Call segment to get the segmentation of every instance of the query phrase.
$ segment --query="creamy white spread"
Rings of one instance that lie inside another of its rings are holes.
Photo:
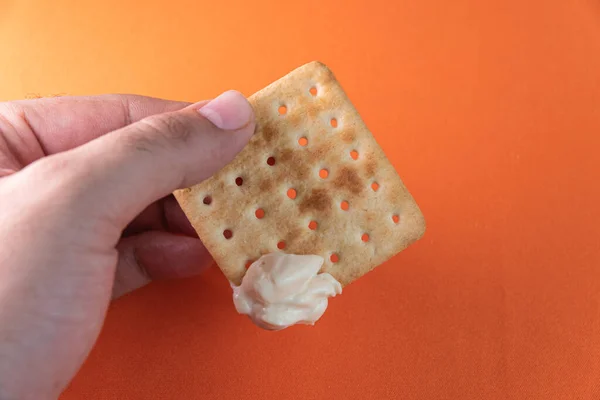
[[[280,330],[295,324],[304,324],[313,325],[324,313],[328,305],[328,298],[342,293],[342,286],[331,274],[319,272],[324,261],[322,257],[315,255],[298,255],[277,252],[264,255],[252,264],[248,269],[240,286],[232,285],[233,291],[233,298],[236,309],[239,313],[248,315],[255,324],[265,329],[274,330]]]

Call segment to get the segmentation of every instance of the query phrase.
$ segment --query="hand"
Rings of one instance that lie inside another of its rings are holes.
[[[231,91],[211,100],[192,105],[136,96],[109,96],[42,99],[0,104],[0,399],[56,399],[85,360],[99,333],[111,298],[142,286],[152,279],[189,276],[200,271],[211,259],[170,194],[173,190],[199,183],[227,164],[247,143],[254,131],[254,117],[251,107],[241,94]]]

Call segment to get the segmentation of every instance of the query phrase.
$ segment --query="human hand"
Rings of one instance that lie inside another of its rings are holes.
[[[152,279],[189,276],[198,273],[211,259],[170,194],[174,190],[201,182],[229,162],[245,145],[255,129],[252,108],[240,93],[231,91],[211,101],[189,104],[135,96],[108,96],[41,99],[0,104],[0,399],[56,399],[80,367],[98,337],[110,299],[142,286]]]

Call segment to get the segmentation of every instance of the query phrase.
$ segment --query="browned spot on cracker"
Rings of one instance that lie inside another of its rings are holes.
[[[262,193],[263,192],[269,192],[271,189],[273,185],[273,180],[267,179],[260,181],[259,187]]]
[[[318,116],[319,113],[323,111],[326,107],[323,101],[316,101],[313,103],[307,104],[305,108],[306,115],[310,118],[309,119],[315,120]]]
[[[341,189],[345,189],[349,191],[354,194],[360,193],[363,188],[363,183],[360,177],[355,169],[345,166],[340,169],[336,175],[333,183],[336,188]]]
[[[309,106],[306,111],[309,118],[314,120],[315,119],[316,119],[318,114],[320,110],[318,107],[313,106]]]
[[[320,146],[311,148],[309,155],[308,153],[309,163],[313,163],[318,162],[319,162],[324,159],[331,148],[331,144],[329,143],[325,143],[321,145]]]
[[[344,130],[344,131],[340,133],[340,138],[346,143],[351,143],[355,140],[356,136],[355,132],[353,128],[348,128]]]
[[[298,168],[293,171],[291,175],[292,177],[293,175],[294,179],[300,180],[304,180],[309,179],[310,173],[310,169],[305,166],[304,167]]]
[[[305,117],[301,114],[297,112],[290,115],[286,118],[289,125],[295,127],[301,125],[301,123],[304,118]]]
[[[368,177],[373,177],[376,171],[377,165],[377,161],[371,152],[369,152],[366,156],[365,165],[365,169]]]
[[[266,123],[262,128],[262,136],[264,139],[266,143],[270,143],[274,140],[278,133],[277,129],[270,123]]]
[[[278,160],[281,162],[286,162],[291,160],[294,156],[294,151],[288,148],[284,148],[286,149],[282,149],[279,153]]]
[[[325,211],[330,207],[331,203],[331,198],[325,189],[321,188],[317,188],[312,190],[308,196],[304,197],[299,205],[299,209],[301,213],[308,211]]]
[[[287,248],[291,250],[295,249],[296,252],[297,251],[301,249],[296,249],[295,248],[302,234],[301,230],[297,228],[290,228],[287,233],[286,238],[286,242]]]

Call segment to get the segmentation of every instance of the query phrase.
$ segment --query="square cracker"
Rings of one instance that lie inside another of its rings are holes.
[[[254,136],[234,160],[212,177],[193,187],[176,191],[175,196],[192,225],[224,274],[232,283],[239,285],[250,262],[269,252],[282,250],[288,253],[322,255],[325,260],[321,272],[328,272],[345,286],[404,249],[424,234],[425,222],[421,211],[330,70],[323,63],[313,62],[302,66],[248,98],[255,111],[257,124]]]

